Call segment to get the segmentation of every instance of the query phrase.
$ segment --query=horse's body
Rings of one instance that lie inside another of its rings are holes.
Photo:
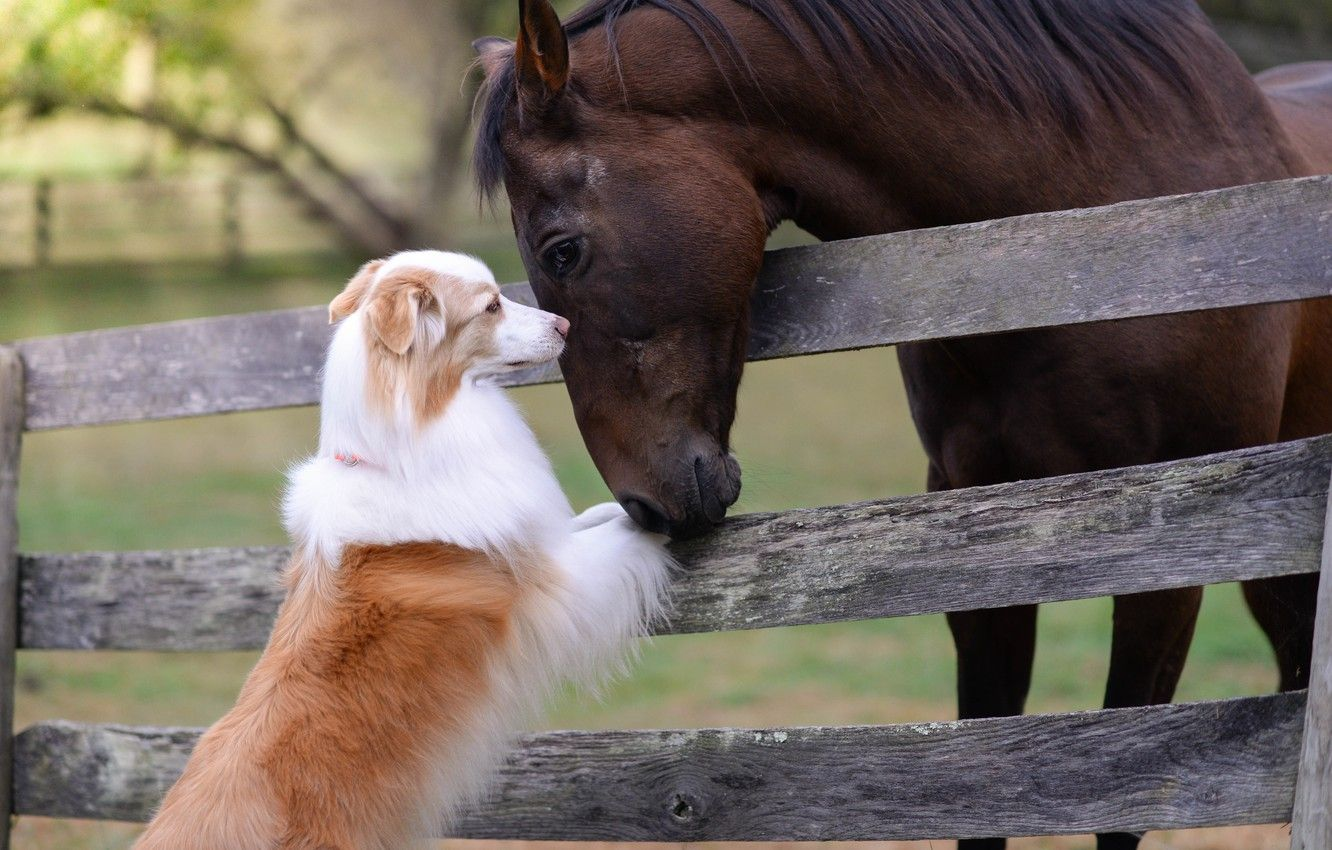
[[[1311,62],[1275,68],[1258,75],[1256,79],[1270,102],[1282,127],[1304,158],[1312,173],[1323,174],[1332,173],[1332,62]]]
[[[527,0],[517,47],[490,41],[479,46],[491,82],[477,154],[483,183],[506,182],[519,243],[541,306],[573,320],[564,371],[585,440],[605,479],[641,524],[689,535],[718,522],[739,491],[739,473],[727,445],[745,346],[748,298],[770,227],[787,218],[824,240],[1181,193],[1332,170],[1332,63],[1269,71],[1258,86],[1193,5],[1185,0],[913,0],[664,0],[667,9],[601,0],[571,20],[566,37],[544,0]],[[1322,300],[904,345],[898,353],[913,414],[929,459],[930,489],[965,487],[1172,459],[1332,431],[1332,305]],[[1117,597],[1107,706],[1169,702],[1180,674],[1201,599],[1200,588]],[[949,616],[959,655],[959,705],[963,718],[1021,713],[1030,679],[1037,611],[1025,607]],[[1249,583],[1245,595],[1277,650],[1283,689],[1307,682],[1316,575]],[[1101,836],[1101,848],[1137,846],[1133,836]]]

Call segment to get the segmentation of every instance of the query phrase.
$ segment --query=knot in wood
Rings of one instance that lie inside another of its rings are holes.
[[[687,823],[693,821],[696,815],[696,802],[691,795],[678,791],[672,798],[670,809],[670,814],[673,820],[680,823]]]

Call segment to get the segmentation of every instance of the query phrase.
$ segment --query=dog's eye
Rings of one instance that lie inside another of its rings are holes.
[[[495,314],[499,312],[501,308],[501,301],[497,298],[490,302],[486,309],[486,313]]]
[[[554,278],[558,280],[562,279],[577,266],[581,257],[581,249],[577,239],[565,239],[548,248],[542,255],[542,262],[547,272]]]

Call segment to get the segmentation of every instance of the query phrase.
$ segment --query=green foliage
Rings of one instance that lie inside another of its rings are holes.
[[[381,254],[416,243],[409,206],[386,197],[324,145],[340,136],[334,122],[309,120],[309,126],[325,130],[319,139],[304,128],[313,94],[328,77],[333,64],[346,65],[353,45],[365,40],[346,21],[327,14],[339,27],[319,26],[313,13],[298,17],[279,3],[233,0],[0,0],[0,19],[11,21],[9,40],[0,49],[0,115],[43,118],[62,111],[78,111],[114,119],[127,119],[165,131],[183,149],[208,148],[278,176],[313,216],[331,224],[345,243],[365,255]],[[451,149],[436,152],[434,159],[447,164],[458,161],[462,138],[439,134]],[[446,170],[438,192],[444,196],[456,181],[456,169]],[[378,104],[363,91],[344,100]],[[427,39],[415,40],[428,53],[437,47]],[[409,3],[405,21],[422,9]],[[364,5],[360,12],[373,15],[377,10]]]
[[[62,107],[84,107],[125,102],[135,105],[164,100],[180,113],[198,116],[220,109],[241,112],[254,97],[254,58],[243,46],[244,23],[253,5],[252,0],[39,0],[0,0],[0,16],[11,23],[6,47],[0,54],[0,102],[24,107],[29,115],[40,117]]]

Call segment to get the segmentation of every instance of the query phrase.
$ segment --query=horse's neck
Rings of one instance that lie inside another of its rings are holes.
[[[937,96],[938,88],[904,62],[898,70],[867,63],[865,76],[847,81],[818,59],[808,60],[769,26],[755,26],[732,0],[712,0],[709,4],[736,32],[762,84],[746,84],[742,71],[732,75],[723,95],[707,73],[677,75],[676,98],[688,99],[690,83],[701,86],[699,104],[738,96],[743,104],[717,134],[718,142],[742,153],[758,184],[788,188],[794,201],[787,215],[821,239],[841,238],[1206,189],[1290,176],[1295,159],[1264,97],[1235,57],[1213,33],[1193,32],[1195,61],[1209,65],[1200,74],[1213,104],[1204,107],[1163,79],[1156,95],[1139,97],[1134,115],[1119,114],[1107,101],[1084,117],[1076,134],[1055,117],[1021,117],[999,105],[983,106]],[[692,45],[699,68],[713,62],[694,38],[683,37],[680,43]]]
[[[1107,109],[1078,137],[1053,122],[1029,123],[923,99],[904,109],[865,114],[838,127],[829,114],[823,138],[779,133],[760,147],[787,154],[775,171],[790,181],[801,202],[794,215],[798,224],[825,240],[1053,210],[1107,204],[1130,199],[1191,192],[1290,176],[1293,172],[1289,150],[1265,104],[1256,103],[1257,91],[1246,92],[1247,77],[1237,93],[1248,100],[1219,124],[1185,111],[1164,112],[1154,126],[1133,126]],[[827,148],[827,138],[872,137],[882,144],[850,158],[843,151]]]

